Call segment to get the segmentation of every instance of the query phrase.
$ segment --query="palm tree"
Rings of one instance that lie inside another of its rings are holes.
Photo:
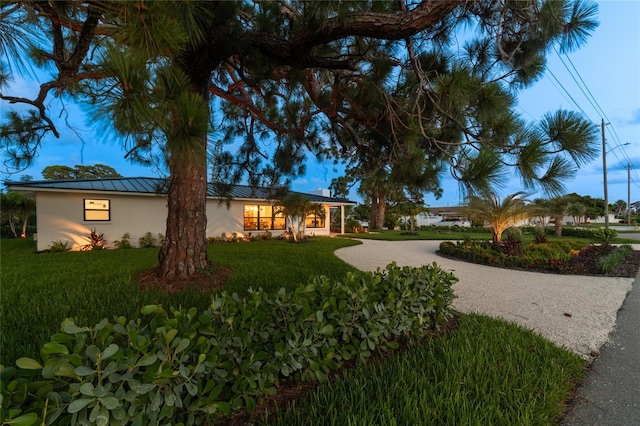
[[[623,200],[617,200],[614,205],[615,205],[616,215],[617,216],[621,215],[627,208],[627,203]]]
[[[487,224],[493,230],[493,242],[498,244],[501,240],[501,236],[504,231],[518,222],[531,216],[531,210],[526,203],[526,194],[522,191],[506,196],[502,202],[496,194],[489,191],[483,191],[482,196],[474,195],[468,196],[467,212],[472,220]]]
[[[578,202],[575,202],[568,205],[566,209],[568,214],[572,215],[576,226],[584,222],[583,219],[586,214],[587,210],[586,206],[582,203]]]
[[[543,198],[535,198],[530,205],[531,211],[536,216],[538,220],[538,224],[543,227],[547,226],[550,214],[548,206],[548,200]]]
[[[563,218],[568,205],[568,199],[564,196],[557,196],[559,197],[554,197],[546,201],[546,205],[547,213],[554,219],[555,233],[555,237],[561,237],[562,235]]]
[[[291,227],[291,237],[295,243],[300,239],[304,239],[306,230],[306,218],[311,214],[315,214],[323,219],[325,215],[324,207],[319,203],[311,202],[307,197],[302,194],[293,193],[282,198],[280,201],[281,207],[275,211],[283,214],[287,217]]]

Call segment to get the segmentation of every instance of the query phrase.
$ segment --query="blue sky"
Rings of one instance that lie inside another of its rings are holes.
[[[584,47],[566,56],[553,53],[548,56],[548,70],[545,76],[532,87],[521,93],[517,110],[526,120],[537,121],[547,112],[565,109],[583,112],[599,129],[602,118],[606,121],[605,136],[607,147],[607,177],[610,203],[620,199],[627,201],[627,164],[631,164],[631,202],[640,200],[640,0],[605,0],[598,2],[600,24]],[[16,180],[22,173],[41,180],[41,170],[50,165],[106,164],[114,168],[123,176],[159,176],[158,170],[129,163],[125,158],[121,145],[115,141],[106,141],[83,117],[82,109],[72,103],[66,102],[63,109],[56,98],[50,103],[51,109],[62,112],[53,115],[62,134],[60,139],[50,138],[45,140],[35,163],[23,172],[16,175],[1,177]],[[580,169],[575,179],[565,182],[567,191],[599,198],[604,197],[602,154]],[[332,178],[336,176],[332,162],[321,163],[310,157],[307,164],[307,175],[293,182],[292,189],[304,192],[329,186]],[[445,172],[443,182],[444,195],[438,201],[430,194],[424,199],[427,204],[433,206],[459,205],[461,198],[457,184]],[[12,89],[6,93],[30,95],[37,91],[38,83],[26,80],[16,80]],[[503,195],[522,190],[515,176],[502,191]],[[3,117],[9,105],[3,101],[0,106]],[[72,123],[73,129],[66,127],[65,121]]]

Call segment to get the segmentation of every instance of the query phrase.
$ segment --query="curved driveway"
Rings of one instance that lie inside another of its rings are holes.
[[[511,270],[479,265],[444,258],[435,254],[441,241],[389,241],[361,240],[363,244],[339,249],[335,253],[339,258],[361,270],[371,271],[395,261],[400,266],[420,266],[435,262],[446,270],[452,271],[460,281],[453,286],[457,297],[453,304],[455,309],[464,313],[475,312],[494,317],[499,317],[535,331],[550,340],[588,359],[592,351],[598,351],[615,325],[616,315],[633,283],[633,278],[622,278],[560,275]],[[636,251],[640,246],[634,245]]]

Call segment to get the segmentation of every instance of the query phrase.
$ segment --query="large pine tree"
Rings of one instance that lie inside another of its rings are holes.
[[[307,152],[337,158],[368,151],[367,145],[383,142],[391,148],[404,146],[404,135],[417,134],[431,149],[446,152],[452,173],[468,186],[487,186],[492,180],[492,165],[512,164],[519,170],[526,185],[541,184],[553,190],[573,166],[557,152],[567,152],[578,165],[593,155],[593,135],[581,119],[549,121],[550,139],[530,132],[512,114],[492,112],[492,104],[516,87],[530,84],[544,72],[544,56],[552,45],[571,50],[581,44],[594,26],[595,7],[581,0],[471,1],[434,0],[412,1],[290,1],[271,2],[135,1],[4,2],[0,9],[2,57],[12,52],[31,55],[27,60],[52,71],[50,80],[42,84],[33,99],[1,90],[0,100],[32,106],[28,113],[11,113],[0,129],[3,146],[21,165],[30,160],[46,133],[60,134],[47,108],[48,97],[66,94],[92,106],[101,125],[107,124],[123,136],[128,157],[145,162],[158,153],[168,166],[170,178],[166,242],[158,254],[161,277],[185,279],[209,265],[206,250],[206,223],[207,153],[211,130],[217,130],[228,141],[242,139],[235,153],[222,152],[216,158],[213,176],[224,181],[246,179],[253,184],[272,182],[303,172],[302,162]],[[461,51],[453,51],[460,29],[472,25],[479,29]],[[22,67],[7,55],[0,76],[0,84]],[[426,60],[434,50],[440,60],[452,60],[447,66]],[[389,81],[397,77],[406,81],[397,92]]]

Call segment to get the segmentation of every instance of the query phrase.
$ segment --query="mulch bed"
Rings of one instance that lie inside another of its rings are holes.
[[[187,280],[174,279],[174,280],[161,279],[158,275],[157,269],[146,270],[136,277],[133,281],[140,284],[143,290],[150,289],[154,289],[164,291],[171,293],[187,289],[194,290],[199,292],[206,293],[216,289],[222,288],[228,279],[233,273],[232,269],[219,265],[213,265],[210,269],[204,272],[197,273],[194,277]]]
[[[607,246],[601,245],[589,245],[582,249],[579,254],[563,264],[559,271],[551,271],[544,269],[538,269],[531,267],[526,269],[515,267],[502,266],[502,268],[556,274],[619,277],[626,277],[635,278],[640,270],[640,251],[636,250],[632,251],[629,256],[617,265],[611,272],[606,274],[597,268],[597,260],[612,251],[617,247],[612,245]],[[468,262],[467,260],[459,258],[452,254],[447,254],[437,251],[437,255],[450,259]],[[486,265],[488,266],[501,267],[494,265]]]
[[[561,269],[560,273],[576,275],[592,275],[622,277],[630,277],[635,278],[640,267],[640,251],[634,250],[630,254],[626,259],[616,266],[614,270],[607,274],[603,274],[597,267],[598,260],[613,251],[616,247],[611,245],[590,245],[581,250],[580,253],[564,264]]]

